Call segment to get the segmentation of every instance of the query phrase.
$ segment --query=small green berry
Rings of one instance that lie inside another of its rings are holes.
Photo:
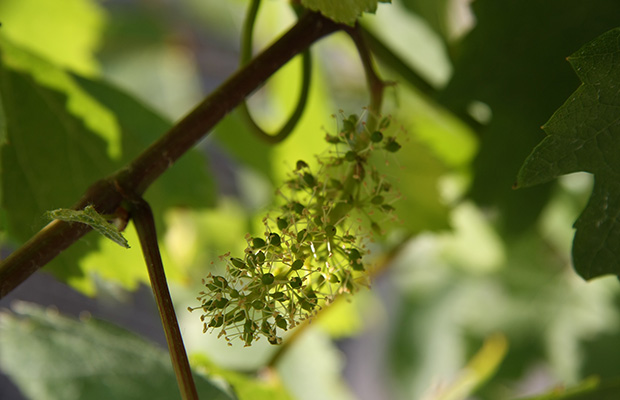
[[[370,139],[373,143],[378,143],[382,141],[383,139],[383,134],[379,131],[375,131],[371,134]]]
[[[293,270],[298,270],[302,268],[304,264],[304,260],[300,259],[297,259],[292,263],[291,268]]]
[[[331,225],[326,225],[324,229],[327,237],[331,238],[335,236],[337,232],[337,228],[333,225],[329,224]]]
[[[288,325],[286,319],[280,315],[277,315],[275,319],[275,322],[278,327],[286,331],[288,327]]]
[[[309,237],[310,235],[308,234],[306,229],[303,229],[299,231],[297,235],[297,241],[300,242],[310,238]]]
[[[277,217],[277,226],[281,231],[287,228],[288,226],[288,221],[284,218]]]
[[[215,307],[213,304],[213,300],[208,300],[202,304],[202,307],[205,312],[207,312],[211,311],[215,309]]]
[[[252,241],[252,248],[257,249],[258,249],[262,248],[266,246],[265,240],[260,238],[253,238]]]
[[[210,327],[216,328],[222,326],[224,320],[222,315],[218,315],[218,316],[213,317],[210,321],[208,325]]]
[[[293,210],[298,214],[302,214],[305,208],[305,206],[298,202],[294,202],[292,205]]]
[[[289,300],[289,298],[285,293],[281,292],[275,292],[270,294],[270,297],[277,301],[279,301],[281,302]]]
[[[269,236],[269,243],[274,246],[280,246],[281,242],[281,240],[280,236],[276,233],[271,233]]]
[[[394,207],[388,204],[383,204],[382,203],[381,208],[384,212],[389,212],[387,213],[394,211],[395,209]]]
[[[351,162],[356,161],[357,157],[357,154],[353,151],[349,150],[345,155],[345,160]]]
[[[244,270],[247,269],[247,265],[241,259],[237,258],[231,258],[230,260],[234,267]]]
[[[306,162],[302,160],[298,160],[296,164],[296,169],[299,170],[310,167],[309,166]]]
[[[261,282],[265,285],[272,285],[275,280],[275,278],[273,274],[269,273],[264,273],[261,278]]]
[[[239,310],[235,315],[233,322],[239,322],[243,321],[246,317],[246,314],[244,310]]]
[[[224,297],[220,298],[213,301],[213,306],[216,308],[221,309],[225,308],[228,304],[230,300],[228,298]]]
[[[358,249],[353,248],[349,250],[348,257],[350,261],[353,261],[361,259],[362,256]]]
[[[393,153],[398,151],[401,147],[401,146],[396,140],[394,137],[389,137],[387,140],[387,141],[384,148],[388,151]]]
[[[384,201],[385,200],[383,196],[379,195],[376,196],[375,196],[371,199],[371,203],[375,205],[381,205]]]
[[[228,282],[224,277],[220,276],[213,276],[212,279],[211,283],[207,284],[207,287],[212,291],[221,291],[227,288],[228,286]]]
[[[299,277],[294,277],[289,280],[289,286],[294,289],[297,289],[301,287],[302,285],[302,279]]]
[[[261,323],[261,332],[267,335],[271,335],[271,334],[273,331],[273,329],[269,323],[265,320]]]
[[[303,179],[306,184],[311,188],[315,186],[316,185],[316,181],[314,177],[311,173],[306,172],[306,173],[303,174]]]
[[[317,306],[318,302],[318,300],[316,295],[313,290],[309,290],[304,293],[306,297],[301,299],[300,304],[301,308],[307,311],[311,311]]]
[[[343,120],[343,131],[349,133],[353,133],[355,130],[355,123],[350,120]]]
[[[259,310],[263,309],[265,306],[264,302],[260,300],[254,300],[251,304],[251,305],[254,309]]]
[[[340,137],[327,134],[325,138],[325,139],[328,143],[335,144],[341,143]]]

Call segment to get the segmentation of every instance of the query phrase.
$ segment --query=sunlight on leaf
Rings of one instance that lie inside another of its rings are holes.
[[[52,310],[45,310],[29,303],[16,303],[13,307],[13,312],[3,311],[0,315],[0,365],[5,373],[10,376],[26,397],[34,399],[63,400],[74,399],[105,400],[112,399],[180,399],[179,392],[168,354],[160,348],[130,332],[103,321],[87,318],[83,322],[59,315]],[[230,400],[234,398],[203,376],[195,374],[197,390],[201,397],[216,400]]]
[[[1,60],[7,67],[17,71],[24,72],[32,76],[38,84],[57,91],[67,96],[66,110],[82,120],[87,127],[107,142],[107,153],[113,159],[118,159],[121,154],[121,132],[114,114],[79,86],[73,75],[47,60],[15,44],[10,40],[0,35]],[[3,95],[9,96],[10,92]]]
[[[19,46],[38,55],[56,65],[79,73],[91,75],[95,74],[99,68],[98,63],[94,55],[99,43],[105,20],[105,15],[103,9],[96,1],[88,0],[1,0],[0,5],[0,14],[3,24],[1,30],[2,34]]]
[[[343,23],[350,25],[354,25],[355,21],[365,12],[373,13],[376,11],[378,2],[377,0],[342,0],[338,1],[326,0],[301,0],[302,4],[306,7],[314,11],[319,11],[325,16],[336,22]]]

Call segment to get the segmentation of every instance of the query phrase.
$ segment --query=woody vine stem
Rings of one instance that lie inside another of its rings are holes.
[[[377,75],[364,36],[358,27],[339,25],[315,12],[304,12],[293,27],[272,45],[247,63],[158,140],[146,149],[129,164],[112,175],[95,182],[72,208],[78,211],[92,205],[100,214],[116,216],[121,219],[133,218],[138,232],[146,263],[168,341],[172,360],[183,399],[196,399],[197,395],[168,290],[156,238],[154,222],[150,208],[142,197],[147,188],[167,169],[209,132],[226,114],[230,112],[280,68],[297,55],[306,52],[311,44],[323,37],[339,30],[345,31],[353,40],[359,52],[366,75],[370,94],[369,117],[368,126],[374,126],[380,110],[385,84]],[[36,271],[92,229],[83,224],[54,220],[0,264],[0,298],[5,296]],[[303,88],[298,109],[303,110],[306,94]],[[302,111],[295,113],[287,126],[296,123]],[[309,56],[305,56],[305,69],[309,70]],[[289,133],[279,133],[283,137]]]

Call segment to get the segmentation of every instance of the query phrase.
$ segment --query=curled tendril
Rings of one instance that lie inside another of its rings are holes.
[[[369,286],[368,264],[364,261],[369,252],[367,245],[375,234],[381,234],[381,225],[387,220],[396,219],[392,203],[400,197],[384,176],[375,169],[368,159],[378,152],[393,153],[401,149],[396,137],[384,135],[390,120],[385,117],[380,123],[377,131],[368,132],[355,114],[342,119],[342,127],[337,135],[325,135],[331,149],[317,158],[318,166],[314,172],[306,162],[300,160],[286,182],[276,193],[283,200],[280,208],[263,219],[265,231],[262,237],[246,236],[247,245],[243,257],[228,257],[224,276],[210,274],[202,281],[206,288],[197,298],[202,304],[189,310],[201,310],[204,332],[219,329],[219,334],[229,342],[238,337],[248,346],[262,335],[272,344],[282,343],[278,332],[290,329],[312,316],[325,305],[331,303],[339,294],[356,292],[359,288]]]

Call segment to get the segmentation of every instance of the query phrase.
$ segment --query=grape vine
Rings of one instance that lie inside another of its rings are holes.
[[[306,161],[299,160],[289,178],[277,193],[283,204],[263,219],[265,231],[263,237],[246,235],[247,246],[243,257],[230,257],[229,253],[220,258],[227,261],[225,276],[209,274],[203,282],[206,289],[198,294],[199,305],[188,310],[202,310],[203,332],[220,329],[219,334],[229,342],[239,337],[247,346],[264,335],[272,345],[282,341],[278,330],[286,331],[312,316],[325,305],[331,303],[338,295],[354,293],[361,287],[369,287],[368,245],[381,230],[382,222],[396,219],[393,203],[401,196],[383,174],[379,173],[370,160],[382,153],[388,163],[387,155],[397,152],[401,146],[396,135],[385,135],[390,123],[390,118],[382,118],[377,130],[370,132],[363,120],[355,114],[342,119],[342,126],[337,135],[326,134],[329,150],[317,157],[318,168],[314,172]]]

